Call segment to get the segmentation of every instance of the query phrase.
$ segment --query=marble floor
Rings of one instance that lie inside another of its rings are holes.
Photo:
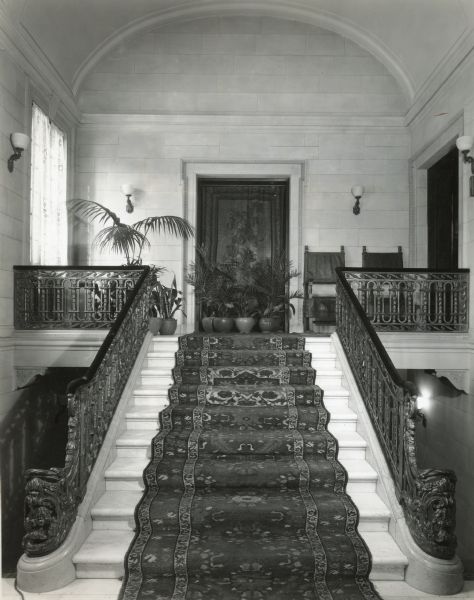
[[[64,588],[47,593],[40,594],[23,592],[24,600],[116,600],[120,587],[120,582],[116,580],[78,579]],[[375,585],[383,600],[439,600],[474,599],[474,581],[466,581],[463,591],[455,595],[449,596],[437,596],[426,594],[412,588],[403,582],[395,581],[391,582],[382,582]],[[2,600],[20,600],[20,595],[14,590],[14,581],[10,579],[2,579],[1,596]],[[293,598],[287,600],[298,600]]]

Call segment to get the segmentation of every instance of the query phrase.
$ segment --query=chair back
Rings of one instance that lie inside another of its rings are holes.
[[[366,246],[363,246],[362,255],[362,267],[386,269],[403,269],[403,256],[402,247],[398,246],[398,252],[368,252]]]

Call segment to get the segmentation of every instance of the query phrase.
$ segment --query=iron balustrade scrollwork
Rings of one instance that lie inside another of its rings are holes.
[[[107,267],[95,268],[87,267],[39,266],[14,266],[14,304],[16,329],[100,329],[109,328],[122,309],[142,272],[141,267]]]
[[[469,285],[469,270],[443,271],[419,269],[387,270],[362,268],[345,271],[345,277],[358,299],[374,328],[379,331],[402,331],[433,332],[451,331],[466,332],[468,327]]]
[[[26,472],[25,524],[26,533],[23,539],[23,546],[27,555],[33,557],[43,556],[54,551],[63,543],[75,522],[78,507],[85,494],[88,480],[122,393],[141,347],[148,328],[150,292],[156,281],[155,271],[149,267],[140,267],[140,276],[85,376],[68,383],[68,437],[63,468],[31,469]]]
[[[430,555],[442,559],[448,559],[454,556],[456,547],[455,526],[455,474],[452,470],[420,469],[417,464],[415,432],[417,412],[416,406],[417,390],[413,383],[401,379],[365,312],[365,308],[359,301],[353,288],[353,270],[338,268],[336,310],[337,332],[365,404],[394,480],[397,497],[403,509],[407,524],[414,540],[420,548]]]

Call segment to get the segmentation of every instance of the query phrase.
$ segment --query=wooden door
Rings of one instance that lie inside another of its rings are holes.
[[[428,209],[427,213],[428,235],[428,268],[439,269],[458,269],[458,165],[459,158],[457,149],[454,148],[428,169]]]

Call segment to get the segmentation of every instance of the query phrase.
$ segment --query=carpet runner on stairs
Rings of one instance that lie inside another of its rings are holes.
[[[337,460],[337,440],[326,430],[329,417],[322,400],[322,390],[314,385],[315,372],[311,366],[311,354],[304,350],[304,337],[294,335],[196,335],[181,336],[173,374],[175,382],[169,391],[170,405],[160,414],[161,430],[152,442],[152,458],[144,473],[145,493],[136,510],[136,533],[126,558],[125,577],[120,596],[121,600],[337,600],[374,600],[379,598],[368,579],[371,562],[368,550],[357,531],[358,512],[345,490],[348,475]]]

